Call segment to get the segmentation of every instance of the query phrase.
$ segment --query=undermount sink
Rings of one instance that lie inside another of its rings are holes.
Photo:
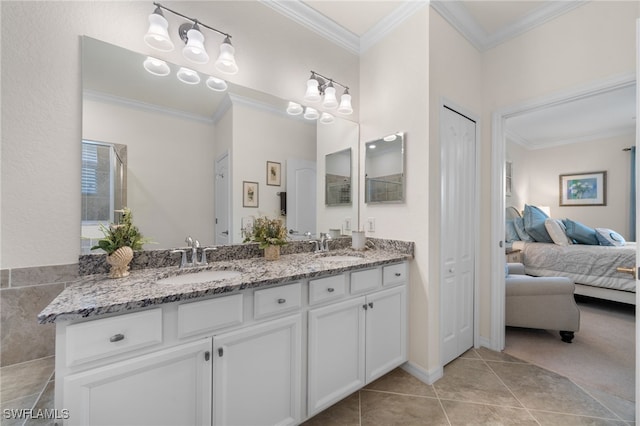
[[[329,256],[323,256],[319,258],[323,261],[334,262],[339,262],[358,261],[363,259],[362,257],[353,255],[331,255]]]
[[[183,284],[196,284],[234,278],[240,276],[241,272],[233,270],[207,270],[199,272],[191,273],[186,273],[165,278],[157,281],[158,284],[168,284],[172,285]]]

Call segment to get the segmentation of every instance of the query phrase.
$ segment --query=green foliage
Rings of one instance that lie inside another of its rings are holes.
[[[272,245],[277,245],[281,246],[287,244],[288,235],[286,227],[280,219],[270,219],[265,217],[255,219],[251,233],[246,236],[244,242],[255,242],[259,243],[259,247],[262,249]]]
[[[100,228],[105,237],[99,240],[97,245],[92,247],[91,250],[100,249],[104,250],[107,254],[111,254],[119,248],[126,246],[130,247],[134,250],[141,250],[144,244],[150,242],[142,236],[138,228],[132,223],[132,214],[129,208],[125,207],[122,211],[123,212],[122,219],[120,224],[112,224],[108,227],[100,224]]]

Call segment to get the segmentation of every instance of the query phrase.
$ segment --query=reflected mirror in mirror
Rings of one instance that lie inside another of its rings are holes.
[[[351,162],[351,148],[325,155],[325,205],[330,206],[351,205],[352,201],[351,190],[352,185]]]
[[[242,243],[243,227],[257,217],[279,218],[287,222],[303,215],[296,212],[302,203],[296,199],[288,171],[291,164],[305,164],[324,178],[324,168],[315,166],[328,153],[358,146],[358,124],[338,117],[332,124],[324,125],[285,113],[289,101],[228,82],[226,91],[217,91],[221,85],[207,85],[208,76],[199,72],[200,84],[183,84],[177,77],[178,65],[167,63],[169,74],[164,76],[150,74],[143,66],[147,56],[85,36],[82,40],[83,106],[83,139],[128,146],[127,205],[131,209],[134,221],[144,235],[155,243],[147,249],[166,249],[184,246],[186,236],[190,235],[203,246]],[[314,175],[313,179],[306,179],[301,183],[309,186],[308,193],[318,193],[312,223],[304,226],[311,233],[326,232],[325,228],[340,228],[341,221],[348,216],[357,227],[357,203],[353,203],[349,212],[340,212],[340,218],[327,219],[329,212],[316,188],[323,180]],[[243,207],[243,181],[256,182],[259,195],[257,206]],[[280,186],[267,181],[267,162],[281,164]],[[340,132],[344,137],[337,138],[331,129],[352,129]],[[286,216],[281,214],[283,199],[286,199]]]
[[[380,139],[365,143],[365,203],[395,203],[404,201],[404,133],[396,133]]]

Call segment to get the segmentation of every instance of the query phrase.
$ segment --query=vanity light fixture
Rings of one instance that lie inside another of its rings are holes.
[[[185,46],[182,51],[186,59],[198,64],[205,64],[209,62],[209,57],[204,46],[204,36],[200,30],[200,25],[225,37],[223,42],[220,46],[220,53],[214,65],[218,71],[227,74],[235,74],[239,71],[235,59],[235,50],[231,43],[231,35],[218,30],[203,23],[193,18],[188,17],[164,6],[159,3],[154,2],[156,9],[149,17],[150,26],[144,38],[145,42],[151,47],[165,52],[173,50],[174,46],[168,34],[168,22],[163,15],[163,10],[170,12],[189,21],[181,25],[178,30],[179,37],[185,42]]]
[[[298,115],[302,113],[303,111],[303,107],[298,103],[290,101],[288,104],[286,112],[291,115]]]
[[[352,113],[351,98],[348,87],[332,79],[322,75],[312,70],[311,76],[307,82],[307,88],[303,99],[308,102],[319,102],[324,95],[322,107],[328,109],[334,109],[338,107],[337,113],[348,115]],[[336,95],[336,91],[334,83],[344,88],[344,90],[339,104]]]
[[[200,82],[200,78],[199,74],[195,71],[185,67],[181,67],[177,73],[177,78],[184,83],[192,85],[198,84]]]
[[[311,120],[315,120],[319,118],[320,116],[319,112],[314,108],[310,107],[306,107],[303,115],[305,119]]]
[[[319,121],[324,124],[328,124],[333,123],[335,118],[334,117],[332,114],[325,112],[324,111],[321,115],[320,119]]]
[[[209,89],[220,92],[227,90],[227,84],[224,80],[211,76],[207,78],[206,84]]]
[[[151,57],[147,57],[143,63],[144,68],[150,73],[154,75],[161,76],[167,76],[170,72],[170,68],[168,64],[164,61],[156,58]]]

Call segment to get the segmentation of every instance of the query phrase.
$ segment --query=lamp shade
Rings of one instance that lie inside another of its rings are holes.
[[[188,84],[192,84],[192,85],[200,83],[200,78],[199,74],[195,71],[184,67],[181,67],[177,73],[177,78],[184,83]]]
[[[310,107],[306,107],[304,114],[304,118],[310,120],[314,120],[319,118],[319,112],[315,109]]]
[[[332,114],[325,112],[323,112],[320,118],[320,122],[324,124],[329,124],[333,122],[334,121],[334,117]]]
[[[204,47],[204,37],[195,24],[187,33],[187,43],[183,49],[183,56],[194,63],[203,64],[209,62],[209,57]]]
[[[230,38],[227,36],[224,40],[220,47],[220,53],[215,63],[215,67],[221,72],[226,74],[233,75],[237,73],[239,69],[236,63],[235,58],[235,48],[231,44]]]
[[[324,108],[330,109],[334,109],[338,106],[338,102],[336,96],[336,91],[334,86],[330,83],[328,87],[325,90],[324,96],[324,100],[322,104]]]
[[[171,51],[174,49],[174,45],[169,36],[168,31],[168,21],[164,17],[160,8],[159,7],[148,17],[149,23],[149,28],[144,38],[146,44],[155,49],[162,51]]]
[[[318,87],[318,81],[313,75],[307,82],[307,87],[306,92],[304,96],[304,100],[310,102],[318,102],[321,98],[321,96]]]
[[[341,97],[340,105],[339,106],[337,110],[338,113],[347,115],[353,113],[353,109],[351,103],[351,96],[346,90],[345,92]]]
[[[295,102],[290,101],[288,104],[287,110],[286,110],[288,114],[293,115],[298,115],[302,113],[303,111],[303,107],[299,104]]]
[[[143,63],[144,68],[150,73],[154,75],[161,76],[167,76],[170,72],[170,68],[168,64],[164,61],[151,57],[147,57]]]
[[[227,90],[228,86],[225,80],[220,79],[212,76],[209,76],[206,82],[207,87],[208,87],[212,90],[220,92]]]

